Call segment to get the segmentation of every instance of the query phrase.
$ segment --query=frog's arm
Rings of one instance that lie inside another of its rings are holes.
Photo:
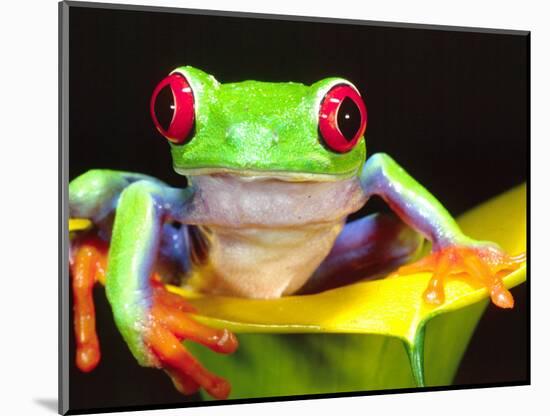
[[[502,272],[506,270],[514,270],[524,258],[520,257],[514,258],[505,254],[493,243],[476,241],[464,235],[448,211],[423,187],[416,181],[388,155],[380,153],[371,156],[365,165],[360,176],[361,185],[367,196],[377,195],[383,198],[401,219],[432,242],[432,254],[411,265],[400,268],[398,274],[405,274],[424,271],[433,271],[433,276],[425,293],[426,302],[438,304],[444,302],[444,280],[452,274],[467,273],[470,283],[487,287],[495,304],[502,307],[513,307],[513,298],[502,282]]]
[[[429,239],[432,243],[435,250],[454,244],[464,244],[469,242],[467,237],[463,234],[455,221],[442,204],[414,179],[389,156],[383,153],[377,153],[370,157],[364,167],[361,176],[361,185],[368,197],[374,194],[383,198],[396,214],[400,216],[403,221]]]
[[[198,324],[188,317],[189,307],[181,298],[171,295],[159,284],[155,282],[154,268],[161,241],[162,226],[168,219],[186,223],[188,208],[193,192],[191,188],[179,189],[148,181],[138,181],[125,188],[119,199],[110,248],[106,284],[107,297],[112,307],[116,323],[130,349],[141,365],[163,367],[172,378],[176,387],[185,393],[195,391],[200,385],[216,398],[226,398],[229,392],[229,384],[224,380],[210,373],[192,357],[181,343],[182,339],[188,338],[201,343],[217,352],[230,353],[237,347],[236,339],[227,330],[214,330]]]
[[[191,320],[187,314],[192,308],[180,298],[172,296],[159,284],[153,269],[160,258],[167,259],[182,269],[187,269],[188,245],[186,228],[172,227],[172,220],[185,222],[188,204],[193,190],[171,188],[156,178],[136,173],[106,170],[91,170],[75,179],[69,185],[69,209],[71,217],[90,218],[95,224],[94,229],[79,235],[71,240],[71,275],[73,284],[77,366],[84,371],[90,371],[98,365],[100,358],[99,342],[95,330],[95,314],[92,290],[97,280],[105,284],[117,325],[133,353],[141,364],[163,367],[172,378],[178,390],[190,394],[203,385],[214,397],[222,398],[228,394],[229,386],[225,381],[207,372],[181,345],[182,338],[189,338],[222,353],[232,352],[237,346],[236,340],[230,332],[212,330]],[[111,231],[115,209],[117,214]]]
[[[97,225],[104,221],[115,209],[117,205],[118,199],[123,190],[131,184],[137,181],[144,180],[154,183],[163,184],[160,180],[150,176],[138,173],[100,169],[93,169],[77,177],[69,183],[69,216],[72,218],[85,218],[89,219]]]
[[[166,184],[154,177],[139,173],[111,170],[93,169],[77,177],[69,183],[69,218],[84,218],[92,221],[104,239],[109,240],[111,231],[113,215],[117,206],[122,191],[131,184],[138,181],[145,181],[166,187]],[[178,264],[183,271],[189,269],[187,240],[185,227],[174,227],[173,224],[164,223],[162,233],[163,237],[160,250],[163,257]],[[90,250],[94,251],[94,255],[103,255],[105,244],[101,239],[95,238],[88,239],[88,255],[90,256]],[[79,239],[76,245],[80,245],[82,239]]]
[[[93,300],[93,289],[97,281],[105,283],[105,273],[107,265],[108,241],[110,237],[113,217],[120,195],[125,188],[136,181],[145,180],[155,183],[162,184],[155,178],[137,173],[108,170],[95,169],[86,172],[70,182],[69,187],[69,216],[73,218],[85,218],[91,220],[94,224],[93,230],[81,233],[71,238],[70,252],[70,264],[74,305],[74,325],[76,344],[76,363],[79,369],[86,372],[93,370],[100,361],[100,353],[99,342],[95,328],[95,308]]]

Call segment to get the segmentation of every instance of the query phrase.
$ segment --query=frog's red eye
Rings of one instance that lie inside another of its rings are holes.
[[[153,92],[150,103],[150,111],[155,125],[161,134],[167,138],[170,142],[181,144],[189,140],[189,137],[194,125],[195,116],[193,92],[188,82],[184,76],[178,73],[173,73],[162,80],[156,87]]]
[[[365,105],[356,89],[350,85],[346,84],[340,84],[335,86],[326,93],[321,103],[319,111],[319,130],[321,138],[328,148],[335,152],[342,153],[350,151],[357,143],[363,134],[365,130],[367,122],[367,114]]]

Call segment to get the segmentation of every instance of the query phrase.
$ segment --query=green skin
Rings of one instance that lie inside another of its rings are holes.
[[[476,242],[465,236],[445,208],[386,154],[375,154],[366,161],[365,137],[348,153],[331,152],[318,138],[318,111],[321,100],[332,86],[349,81],[338,78],[328,78],[309,86],[297,83],[268,83],[252,81],[220,85],[212,76],[192,67],[180,67],[175,70],[185,76],[191,85],[195,100],[195,136],[184,145],[170,144],[174,168],[178,173],[188,176],[222,173],[231,173],[237,176],[263,176],[303,183],[334,182],[355,179],[359,181],[365,200],[375,193],[385,199],[402,220],[433,243],[434,250],[460,245],[493,247],[490,243]],[[142,331],[148,324],[150,285],[148,279],[162,239],[163,223],[172,219],[185,223],[208,223],[207,219],[193,217],[193,187],[182,189],[172,188],[149,176],[124,172],[94,170],[86,173],[72,181],[69,186],[70,216],[88,218],[101,228],[116,213],[110,245],[106,288],[117,325],[135,357],[143,365],[159,365],[142,341]],[[111,233],[106,224],[106,235]]]

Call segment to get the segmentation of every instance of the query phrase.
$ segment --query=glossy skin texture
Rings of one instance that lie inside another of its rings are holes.
[[[516,268],[516,262],[491,243],[474,241],[462,233],[449,213],[434,197],[385,154],[375,154],[366,161],[364,130],[367,117],[363,107],[356,111],[363,117],[349,146],[337,136],[323,139],[323,131],[336,127],[321,119],[324,107],[338,111],[339,101],[325,105],[324,98],[340,99],[345,95],[330,96],[329,92],[341,87],[360,100],[357,90],[346,79],[328,78],[309,86],[296,83],[268,83],[253,81],[222,85],[211,76],[190,66],[175,69],[183,97],[173,105],[183,118],[172,117],[172,126],[158,129],[169,139],[174,169],[191,180],[188,189],[173,188],[152,177],[134,173],[100,170],[90,171],[70,182],[70,216],[90,218],[96,227],[92,237],[84,236],[76,240],[70,257],[76,301],[79,322],[94,321],[90,287],[106,273],[106,289],[117,326],[139,364],[164,368],[182,393],[191,393],[202,387],[216,398],[228,397],[230,385],[206,370],[189,355],[181,341],[188,338],[224,354],[237,349],[237,341],[228,331],[206,328],[186,316],[192,309],[183,300],[165,291],[161,280],[169,276],[183,276],[183,285],[208,293],[261,298],[272,298],[323,287],[341,275],[373,276],[383,270],[381,262],[396,267],[413,257],[421,245],[421,235],[433,243],[433,254],[397,272],[402,274],[420,270],[435,273],[425,294],[426,302],[437,304],[444,301],[444,280],[451,274],[464,273],[472,284],[487,286],[495,303],[502,307],[512,307],[513,299],[501,282],[502,272]],[[89,371],[96,365],[100,355],[93,325],[76,327],[81,370]],[[380,195],[403,222],[374,216],[346,224],[347,215],[361,208],[371,195]],[[98,249],[97,237],[109,245],[109,255]],[[154,99],[150,108],[157,123]],[[337,112],[327,119],[336,120]]]

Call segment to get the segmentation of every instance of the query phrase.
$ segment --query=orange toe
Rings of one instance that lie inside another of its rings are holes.
[[[437,305],[444,303],[445,299],[444,286],[448,278],[459,277],[475,287],[484,287],[488,289],[493,303],[502,308],[512,308],[514,304],[513,296],[504,286],[502,279],[508,273],[518,268],[525,259],[524,253],[513,257],[490,245],[481,246],[448,246],[433,252],[427,256],[412,264],[401,267],[396,274],[401,275],[423,272],[429,272],[433,274],[423,295],[426,303]]]
[[[87,372],[91,371],[98,365],[101,356],[99,342],[96,331],[95,307],[93,297],[93,288],[98,281],[104,281],[106,268],[108,247],[106,242],[94,235],[87,235],[75,244],[75,251],[71,267],[72,286],[74,305],[73,309],[74,319],[74,328],[76,343],[76,365],[82,371]]]
[[[185,394],[195,393],[201,386],[213,397],[219,399],[226,399],[230,393],[231,387],[228,381],[210,372],[205,368],[187,350],[181,342],[187,339],[202,344],[216,352],[226,354],[234,352],[238,346],[237,338],[228,330],[218,330],[196,322],[188,313],[194,309],[182,298],[167,292],[162,286],[158,285],[155,289],[150,315],[149,326],[145,334],[145,341],[154,354],[158,357],[162,367],[172,379],[177,389]]]

